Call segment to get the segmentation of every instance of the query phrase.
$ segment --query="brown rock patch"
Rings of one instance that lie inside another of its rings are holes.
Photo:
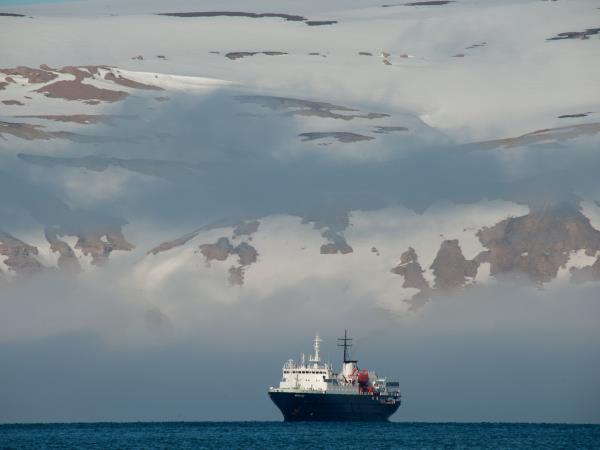
[[[76,80],[62,80],[41,87],[36,92],[44,93],[45,96],[52,98],[60,98],[68,100],[90,100],[110,102],[114,102],[119,101],[128,96],[127,92],[99,88],[89,84],[86,84]]]
[[[302,138],[302,141],[311,141],[330,138],[334,139],[341,143],[352,143],[364,141],[369,141],[374,139],[373,137],[365,136],[360,134],[349,132],[308,132],[297,135]]]
[[[342,234],[328,229],[322,233],[322,236],[329,240],[329,242],[320,246],[320,254],[338,254],[336,253],[345,254],[352,253],[353,249],[347,242]]]
[[[233,253],[234,248],[231,244],[228,238],[224,237],[220,237],[215,244],[203,244],[199,247],[206,260],[208,264],[211,260],[224,261],[229,255]]]
[[[349,113],[358,112],[358,110],[347,107],[324,102],[306,100],[286,97],[264,96],[236,96],[235,98],[242,103],[258,105],[264,107],[277,111],[283,111],[288,115],[292,115],[338,119],[345,120],[351,120],[356,118],[367,119],[373,119],[389,117],[389,114],[371,112],[367,114],[344,114]]]
[[[131,116],[96,115],[81,114],[74,114],[70,115],[18,115],[13,117],[22,118],[28,118],[43,119],[52,121],[83,124],[111,123],[118,118],[130,118]]]
[[[414,288],[420,291],[407,301],[411,305],[411,309],[416,309],[424,305],[427,301],[431,299],[433,291],[423,275],[424,271],[418,261],[418,256],[413,248],[409,246],[409,249],[402,254],[400,262],[397,266],[391,269],[391,273],[403,276],[404,278],[403,288]]]
[[[97,231],[89,231],[81,232],[78,236],[78,240],[74,248],[80,249],[84,255],[92,256],[92,264],[101,266],[106,263],[111,252],[115,250],[130,251],[136,247],[128,242],[127,242],[120,229],[105,229]]]
[[[463,147],[470,150],[483,150],[499,148],[510,148],[535,144],[550,143],[557,143],[580,136],[587,135],[592,135],[600,133],[600,123],[596,122],[569,126],[546,129],[539,130],[516,137],[485,141],[466,144]]]
[[[215,244],[204,244],[200,245],[200,249],[205,258],[207,265],[213,260],[224,261],[231,255],[238,255],[238,266],[232,266],[229,270],[229,280],[231,285],[243,285],[245,268],[257,261],[258,253],[254,247],[244,242],[241,243],[235,247],[230,243],[229,239],[225,237],[220,237]]]
[[[20,76],[26,78],[28,82],[32,84],[46,83],[58,77],[57,75],[47,70],[37,69],[24,66],[19,66],[15,68],[0,68],[0,72],[10,76]]]
[[[537,283],[549,282],[556,277],[559,269],[567,264],[571,252],[585,250],[587,254],[594,255],[600,250],[600,231],[593,228],[588,218],[573,206],[566,205],[550,209],[533,212],[524,216],[506,219],[491,227],[481,229],[477,234],[482,245],[488,249],[477,256],[477,262],[490,262],[490,273],[494,276],[505,274],[522,274]]]
[[[376,126],[378,127],[374,127],[373,133],[383,134],[387,134],[393,132],[397,132],[408,131],[408,127],[398,126]]]
[[[304,16],[275,13],[255,13],[249,12],[227,11],[210,11],[206,12],[182,12],[160,13],[156,15],[167,16],[186,18],[199,17],[235,17],[258,18],[281,18],[287,21],[304,21],[308,20]]]
[[[234,237],[237,237],[245,235],[250,236],[258,231],[260,223],[258,220],[251,220],[249,221],[242,221],[234,228],[233,233]]]
[[[546,39],[548,41],[560,40],[571,39],[576,39],[587,40],[590,36],[600,34],[600,28],[591,28],[583,31],[572,32],[566,32],[558,33],[556,36]]]
[[[72,248],[65,242],[58,238],[58,230],[53,228],[45,228],[45,236],[50,245],[51,252],[58,252],[59,256],[57,264],[60,269],[67,272],[76,273],[80,271],[81,267],[77,258]]]
[[[275,51],[255,51],[251,52],[243,51],[237,52],[230,52],[224,55],[229,59],[232,60],[240,59],[246,57],[253,56],[259,54],[270,56],[276,56],[287,55],[287,52]]]
[[[167,251],[173,248],[181,246],[185,244],[190,240],[194,238],[198,235],[199,231],[194,232],[190,233],[178,238],[171,241],[164,242],[149,251],[148,254],[152,254],[155,255],[162,252]]]
[[[442,243],[434,261],[430,267],[433,271],[435,278],[435,288],[443,290],[450,290],[463,287],[469,282],[468,277],[472,280],[476,277],[479,264],[476,260],[467,260],[464,256],[457,240],[445,240]]]
[[[75,76],[75,81],[81,81],[87,78],[93,78],[92,73],[88,70],[84,70],[85,68],[73,66],[66,66],[59,70],[58,72]]]
[[[8,134],[24,139],[28,140],[41,139],[45,140],[53,138],[51,134],[41,130],[42,126],[37,125],[33,125],[25,123],[18,123],[4,122],[0,121],[0,135]]]
[[[136,89],[153,90],[163,91],[164,89],[160,87],[139,82],[121,76],[121,75],[117,76],[112,73],[113,72],[109,72],[105,74],[104,78],[117,84],[127,87]]]
[[[18,275],[33,275],[38,273],[45,268],[35,257],[38,253],[38,249],[36,247],[29,245],[9,234],[0,230],[0,254],[7,257],[2,261],[8,266],[10,270],[14,272]]]
[[[305,23],[310,26],[320,26],[337,24],[339,22],[336,20],[309,20],[305,22]]]

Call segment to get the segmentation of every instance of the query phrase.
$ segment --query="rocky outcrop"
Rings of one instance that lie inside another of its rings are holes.
[[[91,231],[86,231],[79,234],[77,242],[74,247],[81,250],[83,254],[92,258],[92,264],[101,266],[106,263],[111,252],[115,250],[130,251],[136,247],[127,241],[123,235],[120,229],[107,229],[109,230]]]
[[[457,240],[454,240],[447,240],[443,241],[433,262],[430,267],[435,277],[435,288],[442,290],[449,290],[463,287],[477,276],[478,262],[471,260],[467,260],[464,256]]]
[[[123,77],[122,75],[116,75],[111,72],[105,73],[104,79],[126,87],[137,89],[150,90],[154,90],[163,91],[164,89],[160,87],[148,84],[143,83]]]
[[[79,143],[94,143],[123,141],[116,138],[100,136],[94,136],[64,131],[44,131],[45,126],[25,123],[5,122],[0,120],[0,138],[3,135],[10,135],[27,140],[40,140],[63,139]],[[47,157],[49,161],[53,157]]]
[[[34,140],[38,139],[45,140],[55,138],[55,136],[50,132],[43,131],[42,126],[23,123],[5,122],[0,120],[0,136],[7,134],[27,140]]]
[[[258,253],[254,247],[244,242],[242,242],[237,246],[233,249],[233,253],[238,255],[239,259],[239,264],[242,266],[247,266],[256,262],[257,261]]]
[[[309,20],[305,22],[305,23],[310,26],[316,26],[333,25],[338,23],[338,21],[336,20]]]
[[[84,68],[73,66],[66,66],[61,69],[56,71],[60,73],[73,75],[76,81],[81,81],[86,78],[93,78],[93,73],[97,72],[98,66],[94,66],[94,70],[89,70],[92,68]]]
[[[557,276],[558,270],[566,265],[572,252],[583,250],[592,257],[600,250],[600,232],[593,227],[588,219],[574,206],[564,205],[550,209],[532,212],[524,216],[506,219],[491,227],[481,229],[477,234],[482,245],[488,249],[477,256],[477,262],[490,262],[490,275],[497,276],[505,274],[524,275],[537,283],[549,282]]]
[[[84,114],[71,114],[69,115],[16,115],[15,118],[25,118],[42,119],[57,122],[84,124],[95,124],[97,123],[112,124],[118,120],[125,119],[130,119],[135,116],[117,115],[106,115],[100,114],[96,115]]]
[[[155,255],[162,252],[167,251],[173,248],[181,246],[185,244],[192,239],[196,237],[199,233],[199,231],[195,231],[190,233],[176,239],[170,241],[164,242],[155,247],[147,253]]]
[[[57,264],[60,269],[67,272],[76,273],[80,271],[81,267],[73,249],[65,242],[58,238],[58,230],[54,228],[46,228],[44,231],[46,239],[50,244],[51,251],[59,253]]]
[[[408,128],[403,126],[378,126],[374,127],[373,133],[382,134],[388,134],[392,132],[397,132],[408,131]]]
[[[411,309],[417,309],[421,307],[438,293],[461,289],[471,284],[477,275],[478,263],[472,260],[468,260],[464,257],[458,239],[446,240],[442,242],[434,260],[430,267],[435,278],[433,288],[424,277],[424,270],[419,262],[417,252],[411,247],[401,255],[400,263],[390,271],[405,278],[402,288],[412,288],[420,291],[405,302],[411,304]]]
[[[225,261],[229,256],[238,255],[238,265],[231,266],[229,269],[229,280],[231,285],[242,285],[244,280],[245,272],[246,268],[257,261],[258,257],[258,253],[254,247],[247,243],[243,242],[234,247],[227,237],[220,237],[215,244],[204,244],[200,245],[200,250],[204,257],[208,266],[212,260],[221,261]]]
[[[403,288],[412,288],[420,290],[407,302],[411,304],[411,308],[414,309],[421,307],[431,298],[432,290],[429,284],[423,275],[424,271],[419,263],[417,254],[413,248],[409,247],[410,248],[401,255],[400,263],[395,267],[391,269],[391,273],[403,276],[404,278]]]
[[[266,96],[251,95],[247,96],[238,96],[234,98],[243,103],[259,105],[277,111],[284,111],[286,115],[291,115],[326,118],[346,120],[350,120],[358,118],[363,119],[375,119],[389,117],[389,114],[371,112],[364,114],[351,114],[359,110],[343,106],[337,105],[325,102],[306,100],[286,97]]]
[[[390,271],[393,273],[404,276],[405,279],[403,285],[404,288],[415,288],[424,291],[430,290],[429,284],[423,276],[424,271],[419,263],[417,254],[413,248],[409,247],[410,248],[401,255],[400,263]]]
[[[454,2],[454,0],[427,0],[425,1],[421,1],[404,3],[394,4],[385,4],[381,6],[383,7],[406,6],[442,6]]]
[[[234,17],[257,18],[281,18],[287,21],[304,21],[308,20],[304,16],[276,13],[256,13],[250,12],[228,11],[209,11],[205,12],[180,12],[160,13],[156,15],[186,18],[197,17]]]
[[[222,237],[214,244],[201,244],[200,249],[208,262],[213,259],[218,259],[213,257],[215,255],[219,256],[225,253],[228,255],[235,250],[227,237]],[[150,250],[147,254],[157,254],[185,244],[196,237],[203,229],[212,228],[209,226],[192,232],[173,240],[164,242]],[[234,228],[232,238],[236,239],[243,236],[247,236],[248,240],[252,240],[251,235],[257,232],[260,224],[257,220],[240,221]],[[248,256],[248,252],[243,245],[239,252]]]
[[[570,269],[571,278],[571,282],[578,284],[595,281],[600,281],[600,255],[593,264],[585,266],[580,268],[572,267]]]
[[[343,234],[344,230],[350,225],[350,221],[348,212],[335,208],[328,208],[324,207],[313,213],[304,215],[302,222],[303,224],[312,223],[315,229],[321,230],[321,234],[328,242],[320,246],[320,254],[335,254],[339,253],[344,254],[353,253],[353,248],[347,242]]]
[[[347,242],[343,235],[332,230],[328,229],[322,233],[322,236],[329,240],[329,242],[320,246],[320,254],[338,254],[336,253],[345,254],[352,253],[353,249]]]
[[[598,28],[593,28],[587,29],[583,31],[577,31],[563,32],[559,33],[555,36],[547,39],[549,41],[571,39],[579,39],[584,40],[589,39],[590,36],[596,35],[600,33],[600,27]]]
[[[123,99],[129,95],[127,92],[100,88],[75,80],[61,80],[46,85],[36,90],[36,92],[43,93],[46,97],[53,98],[59,98],[69,100],[92,100],[108,102],[115,102]]]
[[[29,83],[33,84],[46,83],[58,77],[58,75],[50,71],[46,70],[33,68],[23,66],[19,66],[14,68],[0,68],[0,72],[12,77],[17,76],[26,78]]]
[[[156,15],[185,18],[194,18],[231,17],[240,17],[256,19],[265,18],[280,18],[286,21],[299,22],[303,22],[309,26],[330,25],[338,22],[334,20],[309,20],[305,17],[299,15],[295,15],[278,13],[261,13],[232,11],[209,11],[207,12],[181,12],[159,13]]]
[[[230,52],[224,55],[229,59],[234,60],[239,59],[260,54],[270,56],[278,56],[287,55],[287,52],[275,51],[239,51],[235,52]]]
[[[584,135],[594,135],[600,133],[600,123],[596,122],[562,127],[552,128],[539,130],[516,137],[492,140],[466,144],[462,147],[469,150],[486,150],[500,148],[511,148],[521,146],[542,145],[555,144]]]
[[[248,221],[242,221],[234,228],[233,233],[234,238],[237,237],[247,235],[245,236],[250,236],[258,231],[260,223],[258,220],[252,220]]]
[[[207,263],[213,260],[220,261],[224,261],[231,255],[237,255],[239,258],[239,264],[243,266],[249,265],[257,261],[258,253],[254,247],[247,243],[243,242],[234,247],[227,237],[220,237],[215,244],[204,244],[200,245],[200,249],[205,258]]]
[[[224,261],[229,255],[233,253],[234,248],[231,244],[228,238],[224,237],[220,237],[215,244],[203,244],[199,247],[206,260],[208,264],[211,260]]]
[[[35,257],[38,253],[38,249],[34,246],[29,245],[6,232],[0,230],[0,255],[5,255],[3,261],[11,271],[18,275],[33,275],[38,273],[45,268]]]
[[[365,141],[369,141],[375,139],[372,137],[363,135],[351,132],[304,132],[306,133],[301,133],[297,136],[301,137],[303,142],[307,141],[311,141],[330,138],[336,140],[341,143],[351,143]]]
[[[117,85],[139,90],[152,90],[163,91],[161,87],[141,82],[123,75],[119,69],[106,66],[66,66],[59,69],[42,64],[39,69],[22,66],[14,68],[1,68],[0,72],[6,75],[4,80],[0,80],[1,89],[10,89],[10,83],[15,83],[14,77],[25,78],[28,84],[43,84],[34,91],[51,98],[58,98],[73,101],[82,101],[89,104],[97,104],[101,102],[114,102],[122,100],[130,94],[120,89],[112,89],[102,88],[84,81],[89,80],[102,80],[105,85],[107,81]],[[64,79],[65,75],[71,75],[74,79]],[[61,74],[63,79],[56,80]]]

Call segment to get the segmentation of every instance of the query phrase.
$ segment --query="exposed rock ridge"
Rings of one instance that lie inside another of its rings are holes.
[[[467,260],[464,256],[460,247],[457,239],[452,240],[447,240],[443,241],[433,262],[430,267],[435,277],[435,288],[441,290],[449,290],[463,287],[468,283],[473,281],[477,274],[479,263],[474,260]]]
[[[429,284],[423,275],[424,271],[419,263],[417,254],[413,248],[409,247],[410,248],[401,255],[400,263],[395,267],[391,269],[392,273],[403,276],[404,278],[403,288],[414,288],[420,290],[408,301],[411,305],[411,309],[415,309],[421,307],[431,298],[432,290]]]
[[[477,262],[490,262],[490,274],[494,276],[505,274],[525,275],[536,283],[546,283],[556,278],[559,269],[566,266],[572,253],[583,249],[588,256],[594,256],[600,249],[600,232],[591,225],[590,220],[574,206],[564,205],[550,209],[535,211],[523,216],[505,219],[492,227],[481,229],[477,234],[482,245],[488,249],[477,256]]]
[[[18,275],[33,275],[38,273],[45,268],[35,257],[38,253],[37,247],[28,244],[18,239],[6,232],[0,230],[0,255],[7,256],[3,261],[11,271]]]
[[[84,255],[92,257],[92,264],[100,266],[104,265],[108,260],[110,253],[115,250],[130,251],[136,247],[127,241],[123,235],[121,229],[105,229],[97,231],[89,231],[83,232],[78,235],[78,240],[74,248],[80,249]]]
[[[58,236],[59,231],[55,228],[48,227],[44,231],[45,236],[50,245],[51,252],[59,252],[59,257],[57,263],[58,267],[62,270],[69,272],[78,273],[81,269],[81,267],[73,249],[65,242],[59,239]]]
[[[343,234],[344,230],[350,225],[349,212],[334,208],[329,209],[324,208],[318,212],[311,214],[305,214],[302,220],[303,224],[313,223],[313,227],[318,230],[321,230],[321,234],[328,242],[320,246],[320,254],[344,254],[353,253],[353,248],[347,242]]]
[[[229,282],[233,285],[242,285],[244,281],[245,268],[256,262],[258,258],[258,253],[255,248],[246,242],[242,242],[236,246],[233,246],[228,237],[220,237],[215,244],[202,244],[198,247],[205,258],[207,265],[210,265],[210,261],[225,261],[229,256],[238,255],[238,265],[232,265],[229,269]]]

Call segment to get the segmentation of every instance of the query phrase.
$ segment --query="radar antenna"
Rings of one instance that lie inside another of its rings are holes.
[[[320,343],[322,342],[322,338],[321,340],[318,333],[317,333],[314,340],[314,346],[313,344],[314,350],[314,354],[310,357],[310,362],[320,362]]]
[[[354,360],[350,360],[349,357],[349,348],[352,347],[352,342],[351,344],[352,339],[347,337],[347,330],[345,330],[344,337],[342,338],[338,338],[338,347],[343,347],[344,352],[343,357],[343,362],[346,363],[355,363],[358,361]]]

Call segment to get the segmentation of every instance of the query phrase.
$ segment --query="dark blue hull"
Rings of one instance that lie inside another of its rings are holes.
[[[370,395],[352,395],[317,393],[305,393],[299,394],[287,392],[269,392],[269,396],[283,414],[285,421],[387,421],[391,415],[395,413],[400,405],[400,398],[393,403]]]

